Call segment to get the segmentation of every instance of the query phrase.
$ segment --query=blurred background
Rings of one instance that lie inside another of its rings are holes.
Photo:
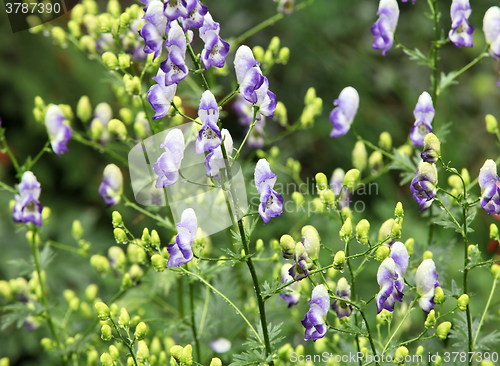
[[[287,107],[289,119],[294,122],[300,115],[306,90],[312,86],[323,100],[323,113],[311,129],[298,131],[276,144],[281,150],[279,161],[284,164],[289,156],[302,163],[302,179],[311,179],[320,170],[329,176],[337,166],[347,170],[352,167],[351,155],[356,139],[352,131],[340,139],[329,138],[331,128],[328,117],[333,101],[345,86],[354,86],[360,94],[360,108],[352,128],[375,144],[381,131],[389,131],[395,147],[406,143],[413,120],[413,109],[420,94],[431,89],[430,70],[413,62],[399,49],[392,48],[385,58],[371,48],[370,27],[376,19],[378,2],[371,0],[332,1],[315,0],[311,5],[285,18],[245,41],[251,47],[261,44],[265,49],[274,35],[280,36],[282,46],[290,47],[291,56],[287,66],[275,65],[269,75],[270,88]],[[74,107],[82,94],[88,95],[93,103],[109,102],[116,113],[120,106],[113,94],[106,71],[102,66],[71,46],[61,48],[49,37],[27,31],[12,33],[2,7],[0,14],[0,115],[9,143],[19,160],[36,155],[46,142],[46,129],[33,118],[34,97],[40,94],[47,103],[68,104]],[[110,217],[112,209],[106,209],[97,192],[104,166],[114,160],[74,141],[69,144],[70,153],[59,157],[49,153],[36,165],[35,172],[43,188],[41,202],[52,209],[51,221],[44,229],[44,235],[58,242],[75,245],[70,233],[72,220],[80,219],[85,229],[85,238],[92,243],[91,254],[103,254],[114,242]],[[500,119],[499,63],[487,58],[459,79],[438,98],[433,126],[437,130],[449,122],[451,130],[442,146],[442,156],[456,168],[468,168],[472,178],[476,177],[485,159],[498,157],[498,146],[494,137],[485,131],[484,116],[489,113]],[[424,250],[433,250],[442,287],[449,290],[454,279],[460,287],[463,246],[454,231],[436,227],[433,243],[427,243],[429,225],[410,196],[408,183],[400,187],[398,173],[392,171],[376,180],[378,191],[359,198],[367,205],[364,212],[355,214],[356,219],[369,218],[373,236],[383,221],[392,216],[396,201],[402,201],[405,208],[403,239],[414,237],[416,244],[414,263],[419,263]],[[105,298],[119,287],[120,279],[110,275],[103,280],[82,256],[56,250],[48,272],[52,301],[62,301],[61,289],[71,288],[78,292],[91,283],[100,283]],[[205,0],[214,19],[221,23],[221,36],[229,40],[276,13],[277,4],[270,0]],[[8,208],[13,195],[0,190],[0,280],[30,274],[26,271],[30,250],[21,231],[17,231]],[[30,332],[12,325],[0,331],[0,356],[7,355],[18,365],[55,364],[40,350],[39,339],[47,333],[43,326]],[[428,7],[424,0],[414,5],[402,4],[396,38],[406,46],[428,52],[432,39],[432,21],[427,17]],[[488,7],[499,4],[494,0],[475,0],[470,20],[476,29],[473,49],[458,49],[449,43],[441,49],[439,67],[445,73],[459,69],[481,53],[484,47],[481,18]],[[271,323],[285,322],[284,333],[294,346],[302,342],[303,329],[299,322],[307,308],[305,299],[295,308],[288,311],[279,297],[273,297],[267,305]],[[223,321],[225,305],[211,296],[209,329],[201,339],[205,344],[218,337],[237,338],[241,333],[242,324],[229,324]],[[290,231],[302,219],[299,213],[289,213],[265,226],[260,223],[252,239],[263,238],[269,251],[268,241]],[[472,308],[478,314],[490,289],[491,278],[486,270],[475,270],[471,276]],[[316,216],[307,221],[317,227],[324,243],[335,251],[342,247],[338,237],[339,223],[326,216]],[[479,210],[470,243],[477,243],[485,258],[490,258],[488,228],[496,219]],[[214,280],[214,286],[226,289],[229,297],[238,295],[234,283],[249,280],[244,266],[235,266]],[[174,280],[167,273],[145,278],[166,302],[175,304],[170,288]],[[361,275],[359,292],[369,299],[378,289],[375,276],[377,263],[372,263]],[[14,170],[6,155],[0,155],[0,180],[13,186],[17,181]],[[122,209],[124,216],[138,234],[151,222],[129,209]],[[245,133],[228,106],[224,122],[236,137]],[[439,1],[443,28],[447,32],[449,28],[449,1]],[[138,289],[125,300],[137,308],[145,307],[138,298],[152,296]],[[167,332],[181,327],[170,314],[171,320],[152,326]],[[415,311],[408,324],[408,328],[421,329],[424,316]],[[268,120],[268,136],[278,135],[282,128]],[[261,276],[276,265],[258,263]],[[190,342],[189,333],[179,332],[179,341]],[[331,261],[330,252],[325,251],[321,260],[325,265]],[[231,82],[224,82],[225,88],[221,95],[230,92]],[[129,182],[125,177],[125,191],[131,198]],[[67,16],[55,20],[53,24],[65,24]],[[246,148],[245,156],[254,159],[254,152]],[[214,247],[224,247],[228,240],[222,234],[223,241]],[[159,305],[154,311],[168,319]],[[367,312],[374,319],[375,304]],[[236,341],[231,352],[240,351]],[[200,286],[200,304],[205,292]],[[166,233],[160,233],[166,241],[170,239]],[[74,324],[75,333],[82,324]],[[497,296],[492,308],[500,302]],[[233,53],[227,60],[232,65]],[[228,79],[232,80],[232,67]]]

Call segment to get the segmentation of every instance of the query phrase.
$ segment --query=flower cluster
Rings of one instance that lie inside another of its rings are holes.
[[[264,223],[268,223],[271,218],[280,216],[283,210],[283,197],[277,192],[273,188],[276,182],[277,176],[271,171],[269,163],[266,159],[260,159],[257,163],[255,168],[254,177],[255,184],[260,197],[260,202],[258,210],[261,217]]]
[[[487,159],[480,170],[478,181],[481,191],[481,199],[480,203],[483,209],[489,214],[500,214],[500,179],[497,173],[497,168],[496,164],[492,159]]]
[[[309,275],[309,271],[314,268],[314,261],[318,259],[320,247],[320,239],[319,234],[315,228],[310,225],[306,225],[301,229],[302,241],[296,243],[293,249],[293,253],[289,257],[293,258],[295,264],[289,269],[289,273],[292,278],[298,281],[301,280]]]
[[[19,194],[15,196],[15,202],[13,210],[13,220],[18,223],[33,223],[34,225],[41,226],[42,222],[42,206],[39,201],[39,199],[41,192],[41,186],[34,174],[30,170],[23,173],[21,181],[18,187],[19,191]]]
[[[377,281],[381,288],[376,297],[376,301],[378,312],[379,313],[384,309],[391,312],[394,311],[395,302],[397,301],[401,302],[403,298],[404,282],[404,275],[408,267],[409,255],[405,245],[401,242],[394,242],[390,248],[390,255],[381,264],[377,273]]]
[[[168,265],[170,267],[176,267],[187,263],[192,260],[193,256],[192,247],[195,239],[198,226],[195,211],[191,208],[187,208],[182,213],[180,222],[176,224],[176,226],[178,233],[175,238],[175,242],[168,245],[167,249],[169,254]]]
[[[306,328],[305,333],[304,340],[311,339],[315,341],[325,336],[327,330],[327,326],[325,321],[330,305],[330,300],[327,289],[324,285],[318,285],[312,290],[311,300],[307,303],[311,306],[309,310],[302,321],[302,325]]]

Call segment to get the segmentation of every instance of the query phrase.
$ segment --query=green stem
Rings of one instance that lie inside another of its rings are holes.
[[[428,0],[429,5],[433,19],[433,25],[434,39],[431,50],[432,68],[433,73],[432,76],[433,98],[434,105],[438,104],[437,103],[438,92],[439,80],[439,69],[438,64],[439,58],[438,51],[440,47],[439,38],[440,38],[439,31],[439,20],[440,14],[437,8],[437,0]]]
[[[484,309],[478,326],[472,342],[472,349],[474,349],[482,326],[492,299],[496,288],[497,278],[494,278],[493,284],[486,304]]]
[[[15,156],[12,152],[6,140],[4,130],[3,130],[1,131],[0,132],[0,141],[1,143],[0,148],[5,150],[9,157],[15,169],[17,174],[20,176],[22,172],[21,171],[19,164]]]
[[[119,340],[126,346],[133,360],[135,366],[138,366],[138,364],[135,353],[133,347],[133,341],[130,341],[124,337],[123,336],[120,331],[118,326],[116,324],[112,318],[109,318],[109,319],[116,331],[119,336]]]
[[[386,354],[385,353],[390,345],[391,342],[394,337],[401,327],[405,322],[407,318],[413,309],[414,304],[416,303],[416,299],[414,299],[411,303],[403,318],[398,325],[394,331],[391,335],[389,339],[383,349],[382,354]]]
[[[234,156],[234,160],[235,160],[239,157],[241,149],[242,149],[251,133],[252,133],[253,129],[257,122],[257,115],[259,108],[258,106],[254,106],[254,108],[253,119],[248,131],[247,132],[242,142],[236,152]]]
[[[191,282],[189,285],[190,309],[191,307],[191,327],[192,329],[195,346],[196,355],[198,360],[201,361],[201,357],[199,340],[196,327],[195,316],[194,295],[194,284]]]

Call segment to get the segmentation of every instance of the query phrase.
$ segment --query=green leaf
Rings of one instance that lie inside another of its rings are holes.
[[[409,59],[416,62],[419,65],[432,67],[432,60],[425,55],[417,48],[413,50],[404,47],[403,50],[404,53],[409,56]]]

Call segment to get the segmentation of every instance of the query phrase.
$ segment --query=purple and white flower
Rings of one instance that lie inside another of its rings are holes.
[[[496,59],[500,59],[500,7],[494,6],[489,8],[486,12],[484,16],[483,23],[483,30],[485,35],[486,43],[490,45],[489,51],[492,57]]]
[[[191,208],[187,208],[182,213],[180,222],[176,224],[176,226],[178,233],[175,238],[175,242],[168,245],[167,249],[169,254],[170,254],[167,265],[169,267],[176,267],[187,263],[193,259],[192,247],[195,239],[198,226],[195,211]]]
[[[435,264],[432,259],[426,259],[418,266],[416,273],[416,289],[419,296],[418,302],[421,308],[424,312],[429,313],[433,309],[435,304],[434,301],[435,288],[439,286],[438,277]]]
[[[163,188],[176,183],[179,177],[179,171],[184,155],[185,143],[183,134],[181,130],[176,128],[169,131],[160,147],[165,150],[153,165],[153,170],[157,176],[157,180],[155,186],[157,188]]]
[[[55,105],[48,106],[45,116],[45,123],[49,136],[52,148],[54,152],[59,155],[69,152],[68,151],[67,145],[73,134],[71,128],[68,123],[68,121],[59,107]]]
[[[380,0],[378,11],[377,13],[378,19],[371,28],[371,32],[375,39],[373,42],[372,47],[377,50],[382,50],[382,55],[386,55],[387,51],[392,47],[394,40],[394,33],[397,26],[399,15],[399,7],[396,0]]]
[[[207,154],[205,158],[205,166],[208,177],[218,178],[220,170],[225,168],[225,164],[223,155],[221,145],[220,145],[214,149]],[[231,156],[233,148],[233,141],[231,135],[227,129],[222,129],[221,134],[223,143],[227,156]]]
[[[42,222],[42,206],[39,201],[39,199],[41,192],[41,186],[34,175],[30,170],[23,173],[21,181],[18,186],[19,194],[15,196],[15,202],[12,216],[15,223],[26,223],[30,222],[37,226],[41,226]]]
[[[205,68],[205,69],[209,69],[211,66],[220,68],[224,66],[226,57],[231,46],[219,36],[220,27],[218,22],[214,22],[209,12],[204,17],[203,25],[200,29],[200,37],[204,41],[205,45],[201,55],[201,60]]]
[[[199,106],[198,115],[202,123],[202,125],[197,138],[195,149],[197,154],[205,152],[210,152],[216,148],[221,144],[221,133],[217,124],[219,117],[219,107],[213,94],[207,89],[202,95]]]
[[[332,309],[337,315],[339,319],[341,318],[350,316],[353,310],[352,305],[344,301],[339,300],[335,299],[332,304]],[[350,301],[351,291],[350,285],[344,277],[342,277],[337,281],[337,285],[335,291],[335,295],[340,298]]]
[[[255,59],[251,50],[248,46],[241,45],[236,52],[234,63],[236,74],[240,92],[247,101],[259,108],[259,113],[267,117],[273,117],[276,106],[276,95],[269,90],[269,83],[267,77],[264,76],[259,66],[259,62]]]
[[[428,133],[432,132],[432,125],[431,125],[435,115],[435,110],[433,104],[432,98],[428,92],[423,92],[419,97],[414,112],[415,122],[411,129],[410,134],[410,139],[415,146],[423,146],[425,137]]]
[[[283,292],[279,294],[281,298],[288,303],[289,308],[295,305],[299,302],[300,296],[300,282],[294,282],[283,289]],[[289,271],[292,265],[288,264],[284,264],[281,269],[281,283],[284,284],[293,281],[293,277],[290,276]]]
[[[480,203],[483,209],[489,214],[500,214],[500,179],[497,173],[497,168],[496,164],[492,159],[487,159],[480,170],[479,175],[478,181],[481,191],[481,199]]]
[[[359,106],[359,93],[352,87],[346,87],[341,92],[338,98],[334,100],[334,105],[336,106],[331,112],[329,117],[333,128],[330,134],[330,137],[340,137],[344,135],[348,132],[355,117]]]
[[[449,37],[450,39],[456,47],[473,47],[473,38],[472,36],[474,29],[468,20],[471,13],[471,8],[468,0],[453,0],[450,10],[450,12],[452,23],[451,29],[449,33]]]
[[[303,279],[308,276],[310,270],[314,269],[314,264],[309,256],[303,243],[298,241],[295,246],[294,254],[293,255],[293,259],[295,263],[289,268],[289,274],[294,280],[299,281]]]
[[[376,297],[376,301],[378,313],[385,309],[391,312],[394,311],[394,308],[396,301],[401,302],[403,298],[404,284],[404,275],[408,267],[409,256],[406,248],[404,244],[400,242],[396,242],[392,244],[390,254],[380,265],[377,274],[377,281],[381,288]]]
[[[188,69],[185,63],[185,57],[187,45],[185,34],[180,25],[176,22],[171,22],[169,25],[168,35],[165,44],[168,51],[167,59],[160,64],[160,67],[165,74],[165,85],[167,86],[178,83],[186,77],[188,73]]]
[[[281,216],[283,209],[283,197],[273,189],[276,179],[276,175],[271,170],[269,164],[266,159],[261,159],[257,162],[254,174],[255,185],[260,195],[260,203],[258,211],[265,224],[269,222],[271,218]]]
[[[105,168],[103,174],[103,179],[99,187],[98,191],[100,195],[103,199],[108,207],[112,206],[118,203],[120,200],[123,189],[123,177],[120,169],[114,164],[108,164]]]
[[[146,54],[154,53],[154,58],[158,57],[161,53],[163,45],[163,38],[165,34],[167,25],[167,20],[163,13],[164,3],[159,0],[153,0],[148,3],[145,14],[143,17],[147,22],[143,26],[138,32],[145,42],[144,51]]]
[[[177,84],[173,84],[168,86],[167,87],[165,78],[166,74],[160,69],[159,69],[156,76],[152,78],[158,83],[150,87],[148,91],[147,96],[149,102],[153,108],[155,112],[153,119],[158,119],[162,118],[166,116],[171,106],[171,104],[176,94]]]
[[[200,28],[203,24],[205,16],[208,12],[208,8],[198,0],[186,0],[186,5],[187,15],[184,21],[184,25],[185,29],[194,28]]]
[[[436,165],[421,161],[418,166],[418,169],[415,176],[411,182],[410,188],[412,196],[419,205],[421,211],[425,211],[430,207],[436,196],[438,179]]]
[[[172,21],[180,18],[181,19],[186,18],[188,14],[186,6],[187,6],[186,1],[187,0],[166,0],[165,4],[164,13],[164,14],[169,21]]]
[[[302,325],[306,328],[305,333],[304,340],[312,339],[314,341],[324,337],[327,331],[326,318],[330,305],[330,300],[327,289],[324,285],[317,285],[312,292],[311,299],[308,303],[310,308],[302,321]]]

